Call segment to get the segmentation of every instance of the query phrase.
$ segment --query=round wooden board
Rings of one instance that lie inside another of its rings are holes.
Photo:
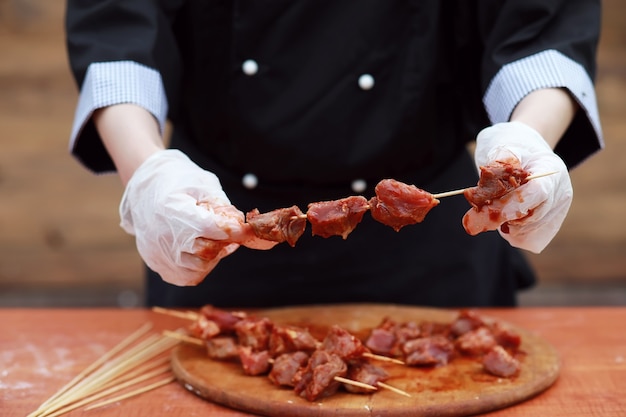
[[[559,357],[553,347],[538,336],[519,328],[500,322],[505,326],[513,329],[522,335],[522,370],[516,378],[498,378],[487,374],[478,361],[459,357],[446,366],[433,369],[427,369],[390,364],[383,364],[392,377],[386,382],[411,394],[410,398],[382,389],[372,394],[360,395],[341,392],[315,402],[310,402],[296,395],[291,389],[275,387],[265,376],[252,377],[244,374],[237,363],[214,361],[207,357],[204,348],[189,344],[179,346],[173,353],[172,362],[174,373],[185,388],[206,399],[236,409],[269,417],[382,416],[392,417],[439,416],[465,416],[507,407],[529,398],[551,386],[558,376],[560,365]],[[282,308],[260,311],[254,315],[267,317],[275,322],[309,327],[314,335],[323,337],[323,330],[336,323],[359,336],[364,336],[386,316],[398,321],[433,321],[450,323],[459,311],[388,305],[355,304],[349,305],[315,306]],[[487,316],[486,320],[498,320]]]

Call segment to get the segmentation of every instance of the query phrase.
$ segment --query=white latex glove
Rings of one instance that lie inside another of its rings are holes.
[[[138,252],[149,267],[160,275],[164,281],[181,286],[196,285],[226,256],[231,254],[242,244],[257,249],[268,249],[274,246],[273,242],[262,241],[254,236],[250,226],[246,224],[244,214],[232,205],[224,192],[218,179],[214,174],[199,167],[179,150],[161,150],[150,156],[134,173],[127,185],[120,205],[121,227],[130,234],[135,235]]]
[[[555,174],[530,180],[519,188],[477,211],[475,208],[470,209],[463,218],[463,223],[468,233],[474,235],[487,230],[496,230],[513,246],[538,253],[546,247],[559,230],[568,212],[573,196],[573,191],[567,167],[561,158],[557,156],[538,132],[522,122],[509,122],[494,125],[485,129],[478,134],[475,154],[475,160],[477,167],[488,165],[496,160],[505,161],[509,158],[518,158],[522,167],[532,175],[555,172]]]

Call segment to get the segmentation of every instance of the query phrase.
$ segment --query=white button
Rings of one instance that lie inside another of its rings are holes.
[[[364,192],[367,188],[367,184],[365,180],[361,179],[357,179],[352,182],[351,186],[352,190],[356,193],[360,193]]]
[[[257,176],[251,173],[250,173],[243,175],[242,182],[243,186],[248,189],[252,189],[256,188],[258,184],[258,180]]]
[[[245,74],[250,76],[255,75],[258,71],[258,65],[256,61],[250,59],[245,61],[244,61],[242,65],[242,69]]]
[[[364,74],[359,77],[358,82],[359,85],[361,89],[365,90],[369,90],[373,87],[375,82],[373,76],[369,74]]]

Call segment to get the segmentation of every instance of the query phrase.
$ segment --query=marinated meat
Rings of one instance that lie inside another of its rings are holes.
[[[362,196],[352,196],[342,199],[312,203],[308,205],[307,218],[312,227],[312,234],[326,238],[333,236],[341,236],[345,240],[361,221],[365,213],[369,208],[368,202],[366,198]]]
[[[218,336],[210,339],[205,342],[208,357],[217,360],[228,360],[237,358],[239,356],[238,345],[236,339],[230,336]]]
[[[311,352],[315,350],[319,343],[310,333],[307,329],[301,328],[294,326],[281,326],[275,325],[272,329],[269,341],[269,347],[270,353],[274,358],[284,353],[299,351]]]
[[[480,211],[484,205],[489,205],[494,201],[527,182],[528,172],[522,168],[519,160],[512,158],[505,161],[497,161],[487,166],[480,166],[480,177],[477,186],[466,189],[464,195],[467,200],[476,210]]]
[[[200,317],[212,322],[219,328],[219,333],[222,334],[233,333],[235,324],[241,320],[247,317],[246,313],[238,311],[226,311],[210,305],[204,305],[200,311]]]
[[[348,367],[341,357],[325,350],[317,350],[311,356],[306,367],[295,374],[294,379],[294,391],[299,395],[305,398],[309,401],[314,401],[319,398],[327,397],[335,393],[342,384],[334,379],[338,376],[345,377],[347,374]]]
[[[361,358],[368,350],[360,340],[346,330],[334,324],[329,330],[321,345],[321,349],[333,354],[337,355],[344,360],[349,360],[359,358]]]
[[[392,356],[396,345],[397,339],[395,333],[395,329],[391,328],[379,327],[372,330],[368,338],[365,343],[366,347],[370,349],[373,353],[383,355]]]
[[[434,335],[410,340],[403,344],[402,349],[405,356],[404,362],[409,365],[420,366],[435,366],[446,365],[453,358],[455,351],[454,344],[446,337],[439,335]]]
[[[239,346],[238,351],[239,356],[243,371],[248,375],[255,376],[265,374],[270,371],[271,367],[270,359],[271,359],[269,352],[265,350],[257,352],[248,346]]]
[[[297,352],[284,353],[275,358],[273,365],[268,377],[273,384],[280,386],[287,386],[294,387],[294,377],[297,372],[306,365],[309,359],[309,354],[301,351],[295,351]]]
[[[496,376],[503,377],[510,377],[518,374],[521,368],[519,361],[509,354],[503,347],[498,345],[493,347],[483,358],[483,366],[486,371]]]
[[[235,331],[240,345],[249,347],[256,351],[269,350],[269,342],[273,324],[268,318],[245,318],[235,324]]]
[[[504,327],[500,324],[496,322],[490,326],[491,331],[498,345],[510,350],[514,351],[518,350],[521,344],[521,336],[515,332],[509,329]]]
[[[420,337],[422,334],[421,324],[412,321],[400,323],[395,322],[389,318],[385,318],[376,328],[371,331],[369,336],[365,343],[366,347],[378,354],[389,356],[402,356],[402,346],[406,341]]]
[[[472,311],[466,310],[462,310],[459,314],[456,319],[451,325],[451,331],[455,336],[459,336],[484,325],[484,323],[482,319],[479,315]]]
[[[194,251],[194,254],[208,259],[212,259],[220,252],[229,246],[234,243],[253,249],[262,250],[266,250],[271,248],[277,243],[260,238],[255,235],[254,231],[250,225],[245,223],[242,213],[232,205],[217,206],[207,201],[199,201],[197,205],[213,212],[219,216],[219,221],[223,229],[228,231],[229,238],[222,241],[217,241],[200,237],[196,239],[197,250]]]
[[[450,335],[451,329],[449,324],[445,323],[441,323],[430,321],[426,321],[419,324],[419,336],[422,337],[430,336],[439,335],[447,337]]]
[[[432,194],[418,188],[413,185],[409,185],[392,179],[386,179],[381,181],[376,185],[375,190],[376,196],[371,198],[369,202],[372,217],[376,220],[398,231],[405,226],[422,222],[427,214],[431,209],[439,204],[439,200],[435,199]]]
[[[382,368],[365,361],[356,361],[349,364],[347,378],[351,380],[367,384],[375,387],[378,386],[378,382],[383,382],[389,379],[389,374]],[[343,386],[348,392],[355,393],[371,393],[373,390],[350,384],[344,384]]]
[[[290,246],[294,247],[297,241],[302,235],[306,228],[306,217],[296,205],[291,207],[278,209],[264,213],[260,213],[258,209],[254,209],[246,214],[246,220],[251,226],[256,236],[262,239],[277,242],[287,242]]]
[[[209,319],[204,316],[200,315],[188,328],[189,333],[194,337],[199,338],[203,340],[207,340],[220,334],[221,330],[218,324],[214,321]]]
[[[422,336],[422,325],[413,321],[409,321],[401,323],[396,326],[396,334],[399,343],[404,343],[405,341],[413,339]]]
[[[422,336],[421,324],[411,321],[407,322],[399,323],[396,327],[395,334],[396,332],[396,345],[392,351],[392,355],[399,357],[403,356],[402,347],[407,341],[415,339]]]
[[[465,333],[456,339],[456,347],[464,354],[472,356],[476,356],[484,354],[494,347],[497,343],[495,338],[491,331],[487,327],[483,326]]]

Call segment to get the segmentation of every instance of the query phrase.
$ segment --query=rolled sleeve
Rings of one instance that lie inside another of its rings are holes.
[[[603,136],[594,85],[585,68],[580,64],[561,53],[555,50],[547,50],[510,63],[502,67],[491,81],[483,97],[483,102],[491,122],[496,123],[508,121],[516,105],[528,94],[533,91],[544,88],[566,88],[579,104],[595,133],[595,147],[601,150],[604,146]]]
[[[92,124],[91,117],[96,109],[118,104],[129,103],[135,104],[144,108],[152,114],[159,123],[161,134],[163,134],[167,117],[168,104],[161,76],[158,71],[132,61],[116,61],[90,64],[81,88],[71,133],[69,147],[73,155],[89,168],[97,172],[113,170],[113,165],[101,142],[100,138]]]

